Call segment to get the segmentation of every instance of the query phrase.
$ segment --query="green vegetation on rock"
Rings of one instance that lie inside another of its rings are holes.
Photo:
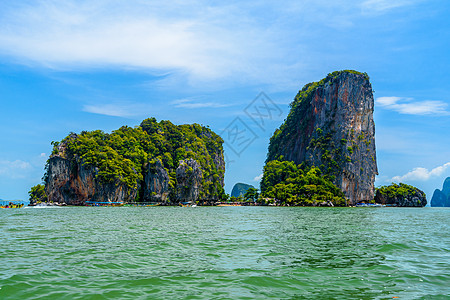
[[[262,198],[270,198],[278,200],[281,204],[296,205],[313,206],[327,204],[328,206],[331,202],[335,206],[346,206],[346,200],[341,190],[332,183],[330,177],[322,174],[321,170],[316,167],[307,167],[303,165],[296,165],[294,162],[273,160],[267,163],[264,168],[263,177],[261,183],[261,194]]]
[[[382,195],[382,196],[386,196],[390,198],[405,197],[411,195],[412,195],[416,192],[417,188],[413,186],[402,183],[397,184],[395,183],[390,184],[392,185],[386,186],[382,186],[378,188],[376,188],[376,192]]]

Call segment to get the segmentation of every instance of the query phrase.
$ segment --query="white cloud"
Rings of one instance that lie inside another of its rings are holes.
[[[421,167],[414,168],[413,170],[401,176],[396,176],[392,178],[392,181],[397,182],[410,181],[408,180],[415,181],[426,181],[433,177],[437,177],[442,175],[449,167],[450,169],[450,162],[448,162],[441,166],[439,166],[429,171],[428,169]]]
[[[263,175],[263,173],[262,172],[261,174],[257,176],[252,180],[258,182],[262,179]]]
[[[216,108],[227,107],[228,105],[218,103],[210,102],[194,102],[193,100],[187,99],[180,99],[172,102],[173,105],[178,108],[187,108],[191,109],[200,108]]]
[[[166,3],[160,1],[152,3],[138,0],[124,2],[110,1],[48,1],[38,1],[32,5],[4,5],[9,11],[0,13],[0,52],[51,68],[61,69],[86,68],[111,66],[152,70],[165,70],[169,72],[185,72],[189,77],[205,79],[219,78],[240,72],[248,75],[260,76],[262,72],[257,72],[258,61],[276,58],[279,53],[277,43],[269,41],[275,32],[266,31],[264,27],[254,26],[248,16],[232,5],[212,6],[201,1],[176,2]]]
[[[5,160],[0,160],[0,176],[3,176],[15,179],[20,178],[26,178],[25,173],[31,170],[32,168],[31,164],[27,162],[20,160],[11,161]]]
[[[380,97],[376,99],[376,104],[381,107],[385,109],[396,111],[402,114],[419,115],[449,115],[450,113],[447,109],[448,104],[442,101],[414,101],[410,98],[394,97]]]
[[[134,115],[135,114],[130,107],[125,105],[107,104],[101,105],[103,104],[98,104],[94,105],[84,105],[82,110],[86,112],[110,116],[123,117],[129,117]]]

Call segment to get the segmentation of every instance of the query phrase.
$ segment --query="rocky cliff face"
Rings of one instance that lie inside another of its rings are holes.
[[[186,160],[181,161],[176,171],[177,185],[176,192],[176,196],[177,202],[186,201],[195,201],[199,199],[200,192],[203,188],[202,183],[202,171],[199,164],[191,158]]]
[[[291,106],[291,110],[284,124],[276,131],[271,139],[267,161],[278,159],[293,161],[298,164],[303,163],[319,167],[326,174],[334,176],[334,184],[340,188],[351,202],[368,201],[374,199],[374,179],[378,173],[376,160],[375,139],[375,127],[373,119],[374,102],[372,88],[367,75],[354,71],[341,71],[332,73],[319,82],[307,84],[297,95]]]
[[[448,177],[444,182],[442,190],[437,189],[435,190],[431,200],[431,206],[434,207],[450,207],[450,177]]]
[[[148,164],[147,170],[145,174],[144,181],[144,201],[153,202],[162,202],[167,201],[169,193],[169,186],[170,178],[167,171],[164,167],[161,160],[157,159],[156,162]]]
[[[83,163],[77,163],[63,157],[63,155],[54,155],[49,160],[46,185],[46,192],[50,202],[63,203],[71,205],[83,205],[86,201],[107,202],[114,202],[131,201],[137,197],[138,188],[132,189],[117,180],[111,183],[106,184],[99,181],[97,175],[98,169],[84,166]]]
[[[167,121],[157,122],[153,119],[147,119],[137,128],[124,127],[108,135],[100,131],[84,132],[79,135],[73,133],[60,142],[55,143],[53,152],[48,161],[45,183],[45,190],[50,202],[63,203],[74,205],[84,205],[86,201],[107,202],[125,202],[142,201],[151,202],[214,201],[219,200],[223,194],[225,164],[223,156],[222,139],[210,130],[197,124],[176,126]],[[174,160],[188,156],[184,159]]]
[[[405,195],[389,195],[383,194],[377,191],[375,198],[375,202],[377,203],[402,207],[421,207],[426,206],[427,202],[425,193],[419,189],[415,188],[416,189],[412,192]]]

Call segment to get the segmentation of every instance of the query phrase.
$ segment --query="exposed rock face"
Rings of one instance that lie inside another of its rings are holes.
[[[242,183],[236,183],[233,187],[232,191],[230,196],[235,197],[243,196],[249,188],[254,188],[254,186],[248,184]]]
[[[375,137],[375,127],[373,119],[374,102],[372,88],[367,75],[353,71],[333,72],[320,82],[308,84],[301,90],[292,104],[292,108],[284,124],[276,131],[271,139],[267,161],[281,158],[287,160],[293,161],[298,164],[303,163],[320,167],[323,172],[335,176],[334,184],[340,188],[352,204],[362,201],[371,201],[374,196],[374,179],[378,173],[376,160]]]
[[[202,171],[199,164],[193,159],[192,158],[185,160],[181,161],[176,171],[177,184],[176,193],[177,202],[184,201],[195,201],[199,199],[199,195],[202,187]]]
[[[401,195],[393,196],[384,195],[378,191],[375,196],[375,202],[381,204],[397,206],[404,207],[424,207],[427,203],[426,196],[424,192],[416,188],[415,187],[415,191],[406,195]]]
[[[448,177],[444,182],[443,186],[442,191],[438,189],[435,190],[431,200],[431,206],[434,207],[450,207],[450,177]]]
[[[86,167],[81,163],[65,159],[61,153],[58,155],[54,155],[49,159],[48,170],[48,177],[46,187],[49,202],[64,203],[71,205],[83,205],[86,201],[109,202],[114,202],[131,201],[136,197],[138,189],[131,189],[119,182],[115,182],[106,184],[99,182],[96,177],[98,170],[92,168]]]
[[[144,178],[145,185],[144,186],[144,201],[157,202],[162,202],[167,200],[169,193],[169,183],[170,179],[166,169],[163,166],[162,162],[158,159],[154,164],[150,163],[148,166],[147,171]]]

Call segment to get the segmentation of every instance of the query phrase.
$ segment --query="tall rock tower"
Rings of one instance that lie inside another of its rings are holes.
[[[276,130],[270,141],[267,162],[276,159],[281,159],[293,161],[298,164],[303,163],[320,168],[323,173],[333,176],[335,185],[341,189],[352,204],[361,201],[368,201],[374,199],[374,179],[378,173],[376,160],[375,137],[375,127],[373,119],[374,102],[372,88],[367,74],[349,70],[332,72],[325,78],[320,81],[307,84],[297,95],[291,105],[291,109],[287,118],[280,128]]]

